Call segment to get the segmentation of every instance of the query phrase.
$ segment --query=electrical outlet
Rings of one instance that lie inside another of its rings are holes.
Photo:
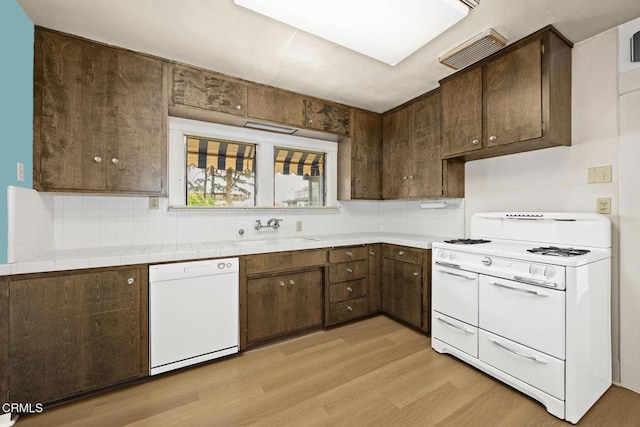
[[[17,181],[20,182],[24,182],[24,164],[20,162],[17,162]]]
[[[296,221],[296,228],[295,228],[297,232],[301,232],[302,230],[302,221]]]
[[[159,197],[155,196],[150,196],[149,199],[149,209],[159,209]]]
[[[597,183],[608,183],[612,182],[612,166],[603,166],[601,167],[592,167],[588,169],[588,184]]]
[[[597,198],[596,202],[597,202],[596,212],[602,214],[611,214],[611,198]]]

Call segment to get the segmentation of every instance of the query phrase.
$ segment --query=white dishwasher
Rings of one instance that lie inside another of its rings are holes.
[[[149,265],[149,318],[150,376],[186,366],[237,353],[239,348],[239,296],[238,283],[239,263],[238,258],[223,259],[155,265]]]

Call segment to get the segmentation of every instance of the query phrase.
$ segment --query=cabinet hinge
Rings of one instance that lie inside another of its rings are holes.
[[[545,52],[545,45],[543,44],[541,44],[541,53],[544,54]]]

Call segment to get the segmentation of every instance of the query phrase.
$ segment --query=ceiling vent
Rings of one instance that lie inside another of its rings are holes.
[[[439,59],[440,63],[449,67],[455,70],[461,69],[491,55],[499,50],[506,45],[506,39],[493,29],[488,29],[442,55]]]

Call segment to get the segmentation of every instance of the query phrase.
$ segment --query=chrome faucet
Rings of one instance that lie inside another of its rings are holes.
[[[267,225],[263,225],[260,220],[256,220],[256,223],[254,227],[255,230],[259,230],[262,228],[272,228],[276,231],[280,226],[280,222],[284,220],[283,219],[271,218],[267,221]]]

